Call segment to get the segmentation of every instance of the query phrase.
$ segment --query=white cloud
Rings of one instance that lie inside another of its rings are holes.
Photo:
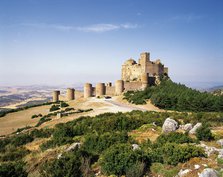
[[[76,26],[62,25],[54,24],[36,23],[37,24],[29,23],[23,23],[22,26],[26,26],[38,28],[49,28],[57,30],[66,31],[72,31],[74,30],[84,32],[91,32],[98,33],[111,31],[123,29],[134,29],[140,27],[136,24],[127,23],[123,24],[95,24],[87,26]]]

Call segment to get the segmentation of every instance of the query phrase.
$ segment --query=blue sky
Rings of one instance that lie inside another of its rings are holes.
[[[120,78],[121,72],[121,64],[127,59],[131,57],[138,60],[140,53],[146,51],[150,52],[152,61],[158,58],[169,68],[170,75],[173,81],[184,83],[202,83],[223,84],[223,11],[223,0],[217,0],[107,0],[0,0],[0,85],[20,85],[43,84],[53,85],[66,84],[66,85],[84,82],[114,81]]]

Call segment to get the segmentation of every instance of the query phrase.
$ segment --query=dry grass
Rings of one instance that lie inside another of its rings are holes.
[[[141,126],[139,129],[131,131],[129,134],[131,136],[138,142],[141,143],[149,139],[150,139],[150,141],[154,142],[161,133],[161,130],[154,126],[150,124],[146,124],[146,125]]]

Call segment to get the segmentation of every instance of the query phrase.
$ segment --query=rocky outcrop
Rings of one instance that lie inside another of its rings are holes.
[[[197,175],[200,177],[219,177],[217,172],[213,169],[209,168],[204,169],[200,174]]]
[[[180,125],[180,128],[185,131],[189,132],[193,127],[194,126],[190,123],[184,125]]]
[[[187,175],[187,173],[191,172],[193,170],[187,169],[183,170],[182,168],[178,174],[178,177],[183,177]]]
[[[76,149],[79,149],[81,147],[81,143],[76,142],[72,144],[63,152],[68,152],[72,151]],[[63,153],[60,153],[57,157],[57,159],[60,159],[62,157]]]
[[[202,147],[207,155],[208,156],[212,155],[213,154],[219,154],[219,156],[222,152],[223,154],[222,149],[218,149],[218,148],[212,146],[208,146],[202,143],[196,146]]]
[[[162,131],[163,133],[167,133],[176,131],[178,127],[178,123],[174,120],[170,118],[167,118],[164,123],[162,127]]]
[[[217,141],[217,145],[218,143],[222,148],[223,146],[223,139],[221,139]]]
[[[197,129],[201,127],[202,125],[202,123],[197,123],[189,132],[189,134],[195,134]]]

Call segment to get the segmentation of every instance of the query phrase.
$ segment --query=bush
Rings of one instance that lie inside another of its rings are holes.
[[[28,150],[24,148],[20,148],[16,149],[17,148],[13,148],[9,150],[8,151],[1,155],[0,156],[0,160],[3,161],[16,161],[20,160],[28,154],[29,154],[29,150]]]
[[[66,102],[61,102],[61,107],[68,107],[70,105],[66,103],[64,103]]]
[[[37,118],[38,118],[38,115],[32,115],[31,119],[32,117],[32,119]]]
[[[58,105],[52,105],[50,109],[50,112],[55,111],[60,109],[60,106]]]
[[[47,176],[60,177],[64,176],[69,177],[82,177],[82,174],[80,169],[81,165],[81,157],[80,153],[76,152],[74,153],[70,153],[59,159],[52,160],[42,165],[40,172],[43,176]]]
[[[201,140],[205,141],[209,141],[214,139],[213,134],[212,136],[211,130],[208,125],[201,124],[203,125],[196,130],[196,135],[197,139],[201,141]]]
[[[154,151],[152,153],[153,158],[153,162],[165,163],[166,164],[172,165],[176,165],[179,163],[183,163],[189,160],[194,157],[205,157],[205,153],[203,149],[202,148],[191,145],[181,145],[174,143],[166,143],[161,147],[154,149]]]
[[[39,129],[34,129],[34,130],[30,132],[30,136],[32,136],[34,138],[46,138],[50,137],[53,131],[53,129],[43,129],[37,130]]]
[[[167,134],[162,134],[158,137],[156,141],[158,147],[159,146],[169,142],[170,143],[175,143],[179,144],[186,143],[192,143],[195,141],[186,134],[175,132],[171,132]]]
[[[13,136],[10,142],[10,143],[16,147],[19,146],[24,145],[33,141],[35,139],[33,137],[27,134],[21,134]]]
[[[25,163],[21,162],[11,162],[7,163],[1,163],[0,166],[0,176],[3,177],[27,177],[28,175],[26,171],[25,172],[24,167]]]
[[[36,127],[38,127],[44,123],[49,121],[53,119],[43,116],[45,117],[42,117],[39,121],[35,126]]]
[[[111,132],[112,133],[108,132],[105,133],[100,135],[96,134],[89,134],[85,136],[85,141],[84,139],[83,147],[86,151],[91,153],[94,154],[98,154],[98,155],[103,151],[111,146],[111,145],[119,143],[126,143],[128,140],[128,136],[127,132],[115,132],[117,133]]]
[[[103,174],[104,173],[107,175],[119,175],[117,176],[125,175],[128,173],[127,172],[132,174],[129,169],[132,168],[137,168],[137,171],[145,171],[143,170],[145,169],[141,170],[142,166],[140,165],[137,166],[136,164],[145,163],[145,167],[146,165],[148,167],[150,163],[150,158],[141,151],[139,150],[133,151],[131,145],[127,144],[117,144],[112,146],[102,153],[101,157],[100,158],[100,163]]]

